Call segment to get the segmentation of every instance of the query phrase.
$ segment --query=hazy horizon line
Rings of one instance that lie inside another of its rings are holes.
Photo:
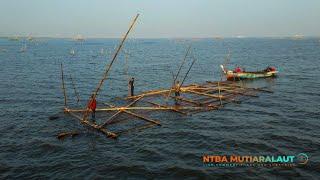
[[[234,38],[319,38],[320,36],[320,35],[309,35],[297,34],[295,35],[271,35],[251,36],[242,35],[224,36],[213,36],[193,37],[186,37],[188,36],[182,37],[184,36],[178,37],[154,37],[150,36],[142,37],[128,37],[128,39],[215,39]],[[55,36],[45,35],[41,36],[23,35],[11,35],[7,36],[5,35],[0,35],[0,38],[47,38],[66,39],[72,39],[77,40],[77,36]],[[115,37],[97,36],[84,36],[80,37],[84,40],[89,39],[119,39],[123,37]]]

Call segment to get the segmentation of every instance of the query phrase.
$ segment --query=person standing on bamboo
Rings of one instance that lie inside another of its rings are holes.
[[[180,96],[180,82],[178,81],[177,80],[174,87],[175,93],[175,104],[178,105],[178,101],[177,100]]]
[[[96,105],[97,107],[96,100],[94,95],[93,93],[88,104],[88,108],[89,108],[92,114],[92,119],[95,120]]]
[[[129,80],[128,87],[128,92],[129,96],[134,96],[134,78],[133,77]]]

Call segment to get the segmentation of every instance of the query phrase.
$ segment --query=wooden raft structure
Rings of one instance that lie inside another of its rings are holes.
[[[187,115],[207,111],[216,110],[228,103],[239,103],[242,97],[257,97],[257,92],[272,92],[261,88],[250,88],[241,86],[239,83],[227,81],[207,82],[199,84],[182,85],[196,60],[194,56],[194,59],[179,87],[180,96],[175,96],[174,92],[177,90],[173,87],[168,88],[143,92],[134,96],[123,98],[116,98],[112,103],[102,102],[98,101],[98,106],[95,119],[90,119],[91,110],[86,106],[83,108],[73,108],[68,106],[65,84],[65,80],[62,63],[61,66],[61,72],[62,86],[64,97],[64,112],[71,116],[84,126],[100,132],[110,138],[116,138],[123,134],[156,126],[161,126],[160,120],[158,120],[154,117],[159,117],[158,113],[167,112],[177,113],[183,115]],[[112,59],[110,64],[106,66],[106,70],[96,89],[92,94],[92,98],[96,98],[104,82],[108,77],[109,72],[119,53],[128,35],[136,21],[139,15],[139,13],[134,19],[127,32],[120,43]],[[172,85],[175,84],[188,55],[190,51],[190,46],[175,77]],[[77,98],[77,103],[79,103],[80,99],[71,76],[70,78]],[[63,135],[68,133],[60,133]]]
[[[192,84],[180,87],[180,97],[175,97],[173,93],[170,96],[170,91],[174,91],[174,89],[162,89],[149,91],[130,97],[123,98],[120,100],[114,100],[122,104],[120,105],[116,105],[108,103],[101,103],[103,106],[96,108],[96,123],[92,123],[91,121],[83,121],[81,116],[87,109],[81,109],[65,108],[65,112],[76,118],[84,125],[100,131],[108,137],[115,138],[121,135],[132,131],[136,131],[156,126],[161,126],[161,121],[151,117],[153,116],[157,117],[161,116],[161,112],[168,112],[177,113],[183,115],[189,115],[202,112],[217,110],[229,103],[239,103],[243,97],[258,97],[258,93],[264,92],[268,93],[272,93],[272,91],[261,88],[252,88],[244,87],[235,82],[226,81],[218,82],[206,82],[202,84]]]

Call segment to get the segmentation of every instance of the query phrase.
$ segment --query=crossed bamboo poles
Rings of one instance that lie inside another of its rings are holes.
[[[128,105],[124,106],[116,106],[109,103],[103,103],[108,107],[100,108],[96,109],[97,112],[114,112],[114,114],[107,118],[102,124],[98,125],[94,123],[87,121],[82,121],[81,117],[74,113],[81,112],[86,112],[86,109],[73,109],[65,108],[65,112],[69,114],[77,119],[83,124],[104,133],[107,137],[114,138],[118,137],[118,135],[126,133],[134,130],[138,130],[150,127],[157,126],[161,126],[160,120],[155,120],[134,112],[132,111],[137,110],[149,110],[168,111],[172,111],[188,115],[189,111],[198,112],[206,111],[215,110],[221,107],[225,104],[231,102],[235,102],[234,98],[240,96],[244,96],[257,97],[254,92],[260,91],[267,92],[272,92],[267,90],[259,88],[245,88],[240,86],[225,82],[208,82],[203,85],[195,84],[183,87],[181,89],[182,94],[194,94],[198,96],[198,99],[190,99],[183,97],[181,97],[178,99],[188,104],[189,105],[175,106],[170,106],[153,102],[151,101],[144,100],[144,98],[157,96],[162,94],[165,99],[170,91],[170,89],[164,90],[156,90],[143,93],[139,95],[126,98],[128,100],[132,100]],[[108,125],[119,122],[116,118],[121,114],[126,114],[133,117],[146,122],[144,125],[137,127],[130,128],[120,132],[112,132],[107,129]],[[153,105],[154,106],[133,106],[140,101]],[[177,97],[172,96],[168,96],[173,99]],[[218,83],[221,86],[217,86]],[[218,95],[214,94],[218,92]]]
[[[67,107],[66,97],[65,102],[66,106],[64,111],[79,120],[80,123],[88,127],[98,130],[110,138],[117,138],[119,135],[127,133],[131,131],[144,129],[158,125],[161,126],[159,119],[157,121],[131,111],[138,110],[172,111],[186,115],[193,113],[218,109],[227,103],[232,102],[236,102],[236,97],[243,96],[257,97],[256,92],[273,92],[262,88],[250,88],[237,85],[233,82],[225,81],[227,82],[207,82],[203,84],[193,84],[180,87],[181,95],[178,99],[188,105],[176,106],[166,104],[161,104],[144,99],[151,97],[162,96],[164,101],[162,102],[166,102],[168,97],[174,99],[178,97],[169,95],[172,89],[163,89],[144,92],[138,95],[125,98],[125,100],[129,100],[130,103],[125,106],[116,106],[109,103],[104,103],[105,107],[96,109],[97,112],[114,112],[114,114],[106,119],[103,123],[99,125],[88,121],[83,121],[82,117],[75,113],[86,113],[88,109],[71,109]],[[125,114],[143,121],[148,122],[144,125],[135,127],[118,132],[112,132],[107,129],[108,125],[119,122],[116,118],[121,114]],[[151,106],[135,106],[139,101],[153,105]],[[193,99],[186,97],[188,95],[194,95],[198,97]],[[65,91],[64,81],[62,77],[62,86]],[[63,68],[62,70],[62,76],[63,74]]]
[[[97,112],[116,112],[100,125],[89,121],[88,116],[90,112],[90,109],[86,107],[83,109],[74,109],[68,108],[66,91],[65,88],[63,67],[61,63],[61,71],[62,87],[64,95],[64,112],[69,114],[72,116],[85,126],[95,129],[110,138],[116,138],[121,134],[127,133],[134,130],[139,130],[155,126],[161,126],[160,120],[154,120],[132,111],[137,110],[148,110],[171,111],[187,115],[193,113],[218,109],[228,102],[237,102],[236,97],[239,96],[248,96],[257,97],[255,94],[247,92],[254,92],[259,91],[268,92],[267,90],[256,88],[246,88],[227,82],[208,82],[204,84],[193,84],[184,86],[182,85],[196,60],[193,56],[194,59],[185,76],[184,77],[182,82],[179,87],[179,91],[183,94],[191,95],[195,95],[199,97],[198,99],[193,99],[181,96],[179,97],[171,96],[171,92],[174,90],[172,86],[170,89],[155,90],[142,93],[138,95],[126,98],[126,100],[132,100],[128,105],[119,107],[105,102],[106,107],[96,109]],[[126,114],[130,116],[146,122],[144,125],[123,130],[119,132],[112,132],[106,128],[109,125],[120,121],[115,119],[121,114]],[[140,14],[137,14],[123,38],[112,59],[110,64],[106,66],[106,70],[96,89],[92,94],[95,99],[104,82],[107,78],[110,70],[118,55],[128,35]],[[162,104],[145,100],[143,99],[147,97],[157,96],[160,95],[164,95],[166,104]],[[177,99],[187,104],[187,105],[178,106],[174,105],[167,105],[168,98]],[[177,74],[174,78],[173,84],[175,83],[188,54],[191,48],[189,47]],[[150,104],[153,106],[133,106],[140,101]],[[75,93],[78,94],[75,88],[73,80],[71,78]],[[82,117],[75,113],[83,113]]]

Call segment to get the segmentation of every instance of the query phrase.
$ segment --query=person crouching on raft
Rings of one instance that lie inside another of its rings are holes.
[[[175,94],[175,105],[179,105],[178,100],[178,99],[180,96],[180,84],[178,80],[175,84],[174,88]]]
[[[240,73],[244,71],[240,68],[240,67],[236,67],[234,71],[236,73]]]
[[[95,119],[95,115],[96,107],[97,106],[95,97],[92,93],[92,95],[88,104],[88,107],[92,113],[92,118]]]

